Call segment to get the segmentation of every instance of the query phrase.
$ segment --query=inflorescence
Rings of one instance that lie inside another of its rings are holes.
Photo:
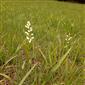
[[[27,21],[27,24],[24,26],[28,29],[25,31],[26,37],[26,38],[30,44],[34,38],[33,29],[32,29],[30,21]]]

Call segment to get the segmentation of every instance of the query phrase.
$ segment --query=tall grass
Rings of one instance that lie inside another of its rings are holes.
[[[84,67],[85,63],[84,62],[85,48],[84,43],[85,45],[84,36],[85,38],[84,31],[85,26],[84,23],[84,17],[85,19],[84,12],[84,5],[73,4],[65,3],[61,3],[53,1],[37,1],[33,2],[33,1],[28,2],[12,1],[10,0],[9,2],[5,0],[1,2],[2,7],[1,14],[1,19],[0,23],[2,26],[0,29],[0,73],[4,73],[0,75],[0,85],[4,79],[5,76],[8,81],[10,81],[11,76],[8,74],[15,75],[16,78],[12,78],[13,79],[11,83],[12,83],[16,85],[84,85],[84,75],[85,77],[84,71]],[[28,20],[30,20],[33,28],[34,37],[35,37],[34,41],[31,43],[27,42],[26,37],[24,33],[25,29],[25,25]],[[22,70],[23,60],[23,56],[25,60],[24,70],[23,68]],[[66,38],[67,34],[69,34],[69,32],[72,39],[68,38],[67,40]],[[10,67],[11,65],[15,68],[13,69]],[[9,70],[5,68],[9,66]],[[13,72],[13,73],[10,72],[14,71]]]

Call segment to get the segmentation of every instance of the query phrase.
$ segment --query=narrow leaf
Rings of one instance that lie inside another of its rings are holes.
[[[4,77],[9,80],[11,80],[11,79],[8,75],[1,73],[0,74],[0,75]]]
[[[55,72],[61,65],[66,58],[67,56],[70,52],[72,48],[70,48],[62,57],[58,63],[54,65],[54,66],[51,70],[51,72]]]
[[[37,64],[35,64],[26,74],[20,82],[19,85],[23,85],[23,84],[27,77],[31,74],[32,70],[36,67]]]

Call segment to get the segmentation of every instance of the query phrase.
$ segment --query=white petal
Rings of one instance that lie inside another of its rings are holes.
[[[32,31],[32,27],[30,27],[29,30]]]
[[[31,37],[32,36],[35,34],[31,33]]]
[[[26,31],[25,34],[29,35],[28,31],[27,33]]]
[[[32,31],[28,30],[29,33]]]
[[[30,27],[31,24],[30,21],[27,21],[27,23]]]
[[[29,37],[27,35],[26,39],[29,40]]]
[[[29,42],[30,44],[32,40],[30,38]]]
[[[66,35],[66,37],[69,37],[69,35]]]
[[[73,38],[71,37],[67,40],[71,40]]]
[[[30,26],[29,25],[25,25],[25,27],[29,29]]]
[[[31,37],[32,41],[34,38],[35,37]]]

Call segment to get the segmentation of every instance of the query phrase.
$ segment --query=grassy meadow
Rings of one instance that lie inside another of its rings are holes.
[[[60,2],[53,0],[20,0],[13,0],[15,1],[9,0],[2,0],[0,4],[1,8],[0,15],[0,85],[85,85],[85,34],[85,5],[80,4],[76,3]],[[29,20],[33,29],[34,36],[34,40],[30,43],[27,41],[25,33],[26,29],[25,25]]]

